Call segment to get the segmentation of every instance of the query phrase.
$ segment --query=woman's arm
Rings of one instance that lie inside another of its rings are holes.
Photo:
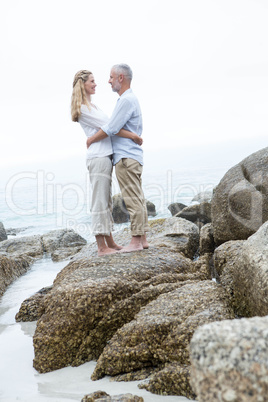
[[[121,136],[119,137],[127,138],[132,140],[139,145],[142,145],[143,141],[142,138],[135,133],[129,131],[124,129],[122,129],[115,135]]]
[[[136,144],[141,145],[142,145],[143,141],[141,137],[140,137],[135,133],[128,131],[124,129],[121,129],[116,135],[120,136],[121,137],[128,138],[134,141]],[[91,144],[99,141],[107,137],[107,135],[101,128],[98,132],[91,137],[87,138],[87,143],[86,141],[87,147],[88,148],[89,148]]]

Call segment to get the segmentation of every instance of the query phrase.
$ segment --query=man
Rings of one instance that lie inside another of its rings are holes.
[[[130,216],[132,238],[129,245],[123,248],[122,252],[129,252],[149,248],[145,232],[149,230],[146,204],[142,188],[141,178],[143,166],[143,151],[141,147],[142,139],[138,144],[128,138],[120,137],[116,135],[121,128],[137,134],[141,137],[142,131],[142,117],[139,103],[131,88],[132,75],[132,71],[128,65],[124,64],[113,65],[111,70],[109,82],[113,91],[118,93],[120,97],[117,102],[116,106],[110,119],[95,135],[87,139],[87,145],[88,147],[93,143],[110,136],[112,141],[113,149],[113,162],[122,195]]]

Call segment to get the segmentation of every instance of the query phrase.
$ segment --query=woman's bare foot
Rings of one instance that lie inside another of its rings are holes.
[[[108,247],[101,249],[98,250],[98,254],[99,258],[101,256],[113,254],[118,253],[118,251]]]
[[[108,247],[111,249],[117,250],[117,251],[122,249],[123,247],[124,246],[120,246],[115,243],[113,238],[111,233],[110,236],[105,236],[105,239]]]

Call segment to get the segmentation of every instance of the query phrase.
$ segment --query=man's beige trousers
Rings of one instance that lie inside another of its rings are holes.
[[[142,182],[141,177],[143,168],[138,161],[130,158],[122,158],[115,166],[116,175],[125,204],[128,211],[130,215],[131,227],[131,232],[132,236],[137,236],[144,235],[146,231],[149,231],[147,209],[145,200],[142,188]]]

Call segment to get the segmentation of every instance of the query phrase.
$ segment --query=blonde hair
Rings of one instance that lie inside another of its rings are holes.
[[[87,70],[80,70],[75,74],[73,82],[73,90],[71,100],[71,115],[72,121],[77,122],[78,122],[79,118],[81,114],[81,106],[82,104],[86,104],[90,111],[90,106],[86,96],[84,85],[84,84],[88,79],[89,75],[93,73]]]

